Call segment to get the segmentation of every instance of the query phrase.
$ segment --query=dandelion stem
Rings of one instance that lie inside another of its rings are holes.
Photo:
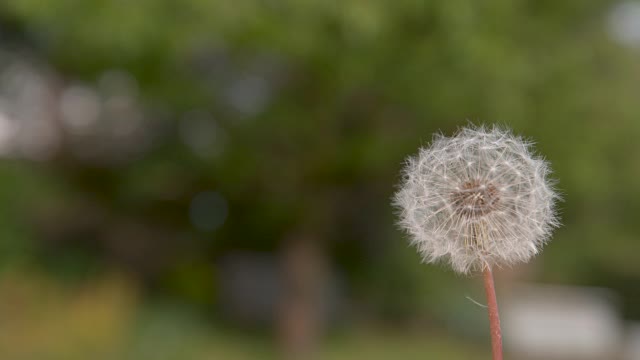
[[[490,324],[490,329],[492,344],[493,360],[503,360],[502,347],[502,338],[499,315],[495,289],[493,275],[490,267],[486,265],[483,272],[484,278],[484,284],[487,300],[488,312]]]

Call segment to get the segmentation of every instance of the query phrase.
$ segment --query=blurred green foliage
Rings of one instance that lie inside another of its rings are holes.
[[[444,270],[423,267],[393,224],[393,211],[389,204],[403,159],[427,143],[435,130],[449,133],[467,122],[506,124],[536,141],[538,150],[550,160],[566,201],[560,206],[564,225],[535,264],[535,275],[544,281],[613,286],[631,303],[640,297],[640,289],[626,286],[640,278],[638,230],[640,156],[640,74],[637,51],[615,43],[608,32],[607,14],[615,2],[606,0],[534,1],[530,0],[478,2],[461,0],[433,1],[240,1],[153,1],[5,0],[0,6],[1,21],[10,42],[29,49],[54,67],[67,82],[98,83],[106,70],[118,69],[134,76],[148,117],[156,117],[169,130],[143,155],[110,167],[81,161],[67,148],[46,164],[3,162],[0,213],[3,259],[34,243],[36,257],[51,260],[57,269],[74,243],[53,251],[45,238],[71,237],[79,218],[94,216],[97,220],[87,225],[101,244],[79,247],[95,262],[122,263],[149,283],[197,303],[209,303],[214,296],[207,263],[233,250],[275,251],[290,234],[303,231],[325,243],[334,265],[345,273],[354,297],[393,317],[407,318],[420,311],[435,319],[443,314],[432,309],[450,307],[449,292],[463,281]],[[202,157],[190,151],[177,134],[185,115],[196,110],[210,113],[226,137],[221,152]],[[212,188],[228,199],[229,215],[223,227],[214,232],[196,230],[187,216],[192,195]],[[110,229],[132,223],[137,238],[123,260],[112,252]],[[259,91],[257,103],[241,103]]]
[[[223,329],[213,329],[200,317],[173,304],[158,302],[142,307],[134,285],[121,275],[96,276],[90,285],[79,287],[62,286],[43,276],[24,272],[4,272],[0,280],[0,290],[4,296],[0,300],[0,313],[4,319],[0,327],[0,356],[5,359],[20,360],[142,359],[176,360],[185,359],[277,359],[273,347],[263,339]],[[376,359],[387,359],[392,356],[400,356],[404,359],[421,359],[425,357],[455,359],[466,359],[480,351],[475,345],[461,346],[450,339],[437,334],[422,334],[418,340],[416,335],[355,330],[353,333],[333,337],[323,352],[323,358],[330,360],[361,358]]]

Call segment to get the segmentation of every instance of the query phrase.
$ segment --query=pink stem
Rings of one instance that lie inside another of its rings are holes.
[[[484,284],[486,293],[488,310],[490,325],[490,329],[492,344],[493,360],[503,360],[502,342],[502,338],[499,315],[495,289],[493,275],[490,267],[486,266],[483,272],[484,278]]]

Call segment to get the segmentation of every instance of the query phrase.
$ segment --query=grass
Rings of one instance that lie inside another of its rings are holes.
[[[134,288],[121,277],[110,277],[97,280],[89,286],[69,288],[52,282],[41,276],[18,273],[5,273],[0,277],[0,359],[17,360],[132,360],[143,359],[166,360],[230,360],[277,359],[277,355],[269,339],[216,327],[179,307],[141,304]],[[349,331],[326,341],[321,350],[320,359],[335,360],[365,359],[370,360],[400,359],[404,360],[489,358],[486,350],[434,333],[409,332],[369,327]]]

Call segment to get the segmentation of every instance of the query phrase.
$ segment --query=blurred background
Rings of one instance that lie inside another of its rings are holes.
[[[490,359],[489,332],[482,283],[478,277],[462,278],[445,267],[424,265],[396,226],[391,201],[404,159],[429,142],[434,131],[449,134],[468,122],[504,124],[535,140],[538,151],[550,160],[565,200],[560,206],[564,225],[535,261],[496,273],[507,356],[519,359],[640,359],[640,52],[640,1],[608,0],[383,1],[259,0],[234,1],[172,0],[3,0],[0,4],[0,358],[9,360],[90,359]]]

